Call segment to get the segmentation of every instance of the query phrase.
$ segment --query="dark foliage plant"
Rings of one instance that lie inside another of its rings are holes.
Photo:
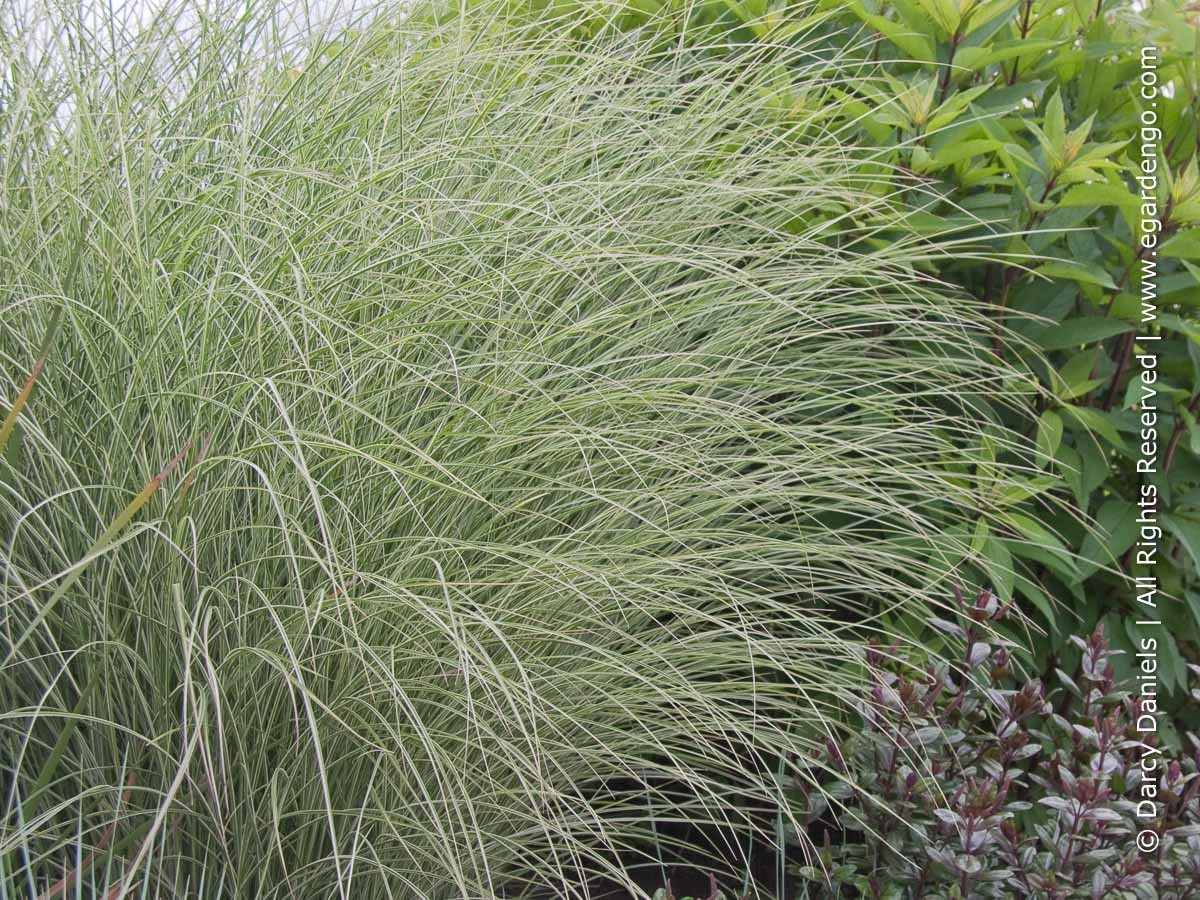
[[[806,828],[823,848],[815,862],[800,870],[815,897],[928,898],[1131,898],[1187,900],[1200,894],[1200,743],[1191,737],[1188,752],[1175,753],[1137,733],[1134,723],[1142,713],[1140,698],[1115,677],[1115,651],[1100,626],[1086,639],[1074,638],[1081,662],[1073,677],[1059,671],[1055,688],[1021,674],[1008,643],[997,639],[994,626],[1010,612],[989,589],[961,602],[957,620],[939,623],[962,651],[955,665],[934,659],[919,663],[897,645],[872,648],[867,659],[871,677],[860,706],[861,726],[844,741],[829,741],[823,767],[812,767],[799,789],[807,806]]]

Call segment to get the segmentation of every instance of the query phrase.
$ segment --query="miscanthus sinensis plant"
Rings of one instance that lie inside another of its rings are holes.
[[[922,262],[955,249],[929,240],[873,241],[879,222],[897,228],[878,170],[823,129],[820,112],[780,104],[780,57],[796,82],[834,103],[837,61],[807,58],[801,39],[712,50],[656,32],[572,39],[568,22],[524,30],[485,8],[441,26],[379,18],[330,40],[275,27],[286,8],[171,8],[137,30],[57,10],[4,9],[0,110],[0,369],[5,407],[0,488],[2,892],[16,897],[455,898],[594,895],[602,879],[634,889],[637,869],[685,850],[694,825],[725,842],[712,870],[733,870],[752,844],[795,829],[788,777],[857,696],[864,642],[906,610],[918,616],[968,547],[968,532],[1007,473],[978,463],[978,447],[1009,395],[1012,376],[988,354],[991,332],[969,304],[923,274]]]

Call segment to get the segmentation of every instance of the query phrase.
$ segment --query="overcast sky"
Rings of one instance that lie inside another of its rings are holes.
[[[229,20],[240,18],[247,8],[246,0],[0,0],[0,28],[16,30],[29,43],[37,44],[39,49],[59,43],[66,32],[75,31],[76,25],[65,26],[64,22],[80,23],[93,41],[103,45],[120,44],[122,35],[129,36],[144,28],[165,11],[180,25],[194,24],[206,16]],[[273,10],[276,21],[276,35],[285,41],[331,28],[344,27],[367,9],[378,8],[381,4],[376,0],[270,0],[257,5],[257,11]],[[393,0],[398,10],[406,0]]]

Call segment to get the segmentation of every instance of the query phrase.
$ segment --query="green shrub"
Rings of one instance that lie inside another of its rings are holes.
[[[877,165],[824,130],[822,114],[796,121],[771,61],[802,72],[806,59],[786,49],[744,46],[737,65],[684,43],[610,34],[580,50],[565,30],[529,34],[485,14],[444,26],[365,27],[334,42],[277,45],[273,7],[187,23],[181,6],[142,32],[93,37],[86,22],[21,21],[3,32],[0,135],[0,366],[7,398],[0,496],[4,620],[0,643],[0,756],[5,774],[2,890],[9,895],[408,898],[580,895],[600,876],[628,885],[637,865],[686,849],[668,827],[682,821],[746,839],[794,822],[779,762],[816,748],[856,694],[865,639],[892,636],[879,611],[922,622],[952,567],[975,558],[969,537],[985,498],[1015,488],[1009,468],[979,466],[980,448],[1021,444],[1005,427],[1029,391],[1017,367],[996,360],[984,312],[921,270],[953,249],[908,233]]]
[[[1163,627],[1150,629],[1158,642],[1162,695],[1181,731],[1199,726],[1187,690],[1187,661],[1200,661],[1200,594],[1198,590],[1200,443],[1195,414],[1200,401],[1200,334],[1192,321],[1200,299],[1200,179],[1197,175],[1198,70],[1196,15],[1173,2],[1154,2],[1141,11],[1127,0],[1066,4],[1044,0],[939,2],[863,1],[822,6],[861,22],[882,79],[860,81],[850,106],[861,125],[861,141],[894,147],[888,160],[927,181],[925,193],[908,192],[911,207],[935,231],[958,228],[963,239],[1003,259],[985,262],[973,252],[938,266],[936,272],[990,305],[992,318],[1026,336],[1037,355],[997,334],[997,351],[1022,357],[1042,374],[1037,443],[1057,457],[1056,478],[1034,478],[1013,499],[1004,531],[978,530],[977,543],[992,562],[980,576],[1036,614],[1047,634],[1033,644],[1041,670],[1072,669],[1080,657],[1070,638],[1103,623],[1113,645],[1128,652],[1116,662],[1124,676],[1139,638],[1132,575],[1158,576]],[[1157,524],[1167,531],[1154,566],[1138,565],[1133,551],[1143,480],[1158,491]],[[1157,353],[1157,420],[1141,421],[1142,382],[1136,353]],[[1149,423],[1158,472],[1144,479],[1134,469]],[[1158,180],[1145,214],[1138,199],[1147,184],[1135,181],[1149,158]],[[1154,252],[1139,242],[1143,214],[1160,225]],[[1142,72],[1153,71],[1159,93],[1152,104],[1142,96]],[[1162,139],[1140,131],[1144,110],[1150,110]],[[1156,54],[1143,66],[1145,48]]]

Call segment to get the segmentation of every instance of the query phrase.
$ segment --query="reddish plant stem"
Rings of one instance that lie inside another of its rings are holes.
[[[1030,26],[1030,19],[1033,0],[1024,0],[1020,30],[1020,35],[1022,41],[1027,37]],[[1011,86],[1015,84],[1019,73],[1019,67],[1020,57],[1014,59],[1012,71],[1006,83]]]
[[[1185,426],[1185,420],[1181,414],[1177,414],[1176,420],[1164,454],[1163,465],[1164,474],[1170,470],[1173,460]],[[1200,409],[1200,393],[1191,398],[1186,410],[1195,415]]]

